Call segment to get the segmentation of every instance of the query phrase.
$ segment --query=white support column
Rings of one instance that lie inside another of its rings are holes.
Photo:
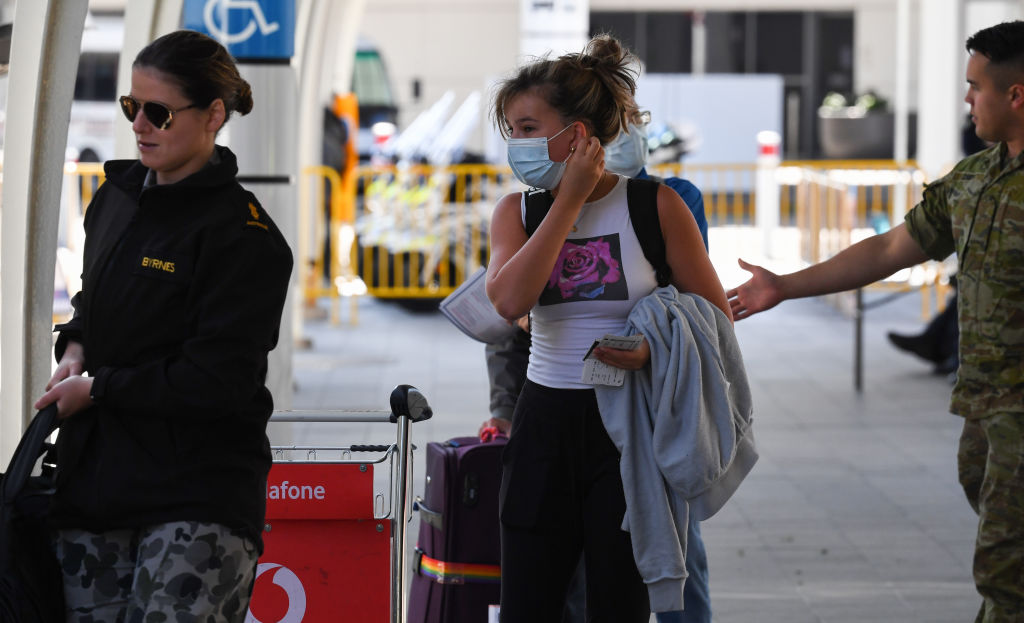
[[[306,0],[302,5],[296,29],[296,52],[295,63],[298,85],[297,122],[297,183],[302,185],[301,173],[306,167],[320,164],[322,153],[323,125],[323,108],[330,100],[321,93],[326,84],[324,65],[332,65],[333,56],[328,60],[326,41],[332,2],[323,0]],[[292,308],[292,333],[296,341],[303,338],[302,324],[303,318],[302,296],[295,296]],[[301,245],[296,244],[293,248],[297,274],[301,276],[314,259],[316,245],[310,245],[305,249],[306,257],[298,257]],[[307,223],[309,231],[302,231],[296,240],[312,240],[313,225],[316,221],[311,214],[304,218],[296,213],[299,223]],[[298,211],[310,206],[297,204]],[[298,283],[300,290],[306,284]]]
[[[344,94],[351,91],[352,75],[360,27],[363,22],[367,0],[347,0],[343,2],[337,0],[331,3],[331,12],[329,23],[336,26],[332,29],[332,37],[324,52],[330,54],[334,60],[330,67],[331,73],[325,76],[332,98],[334,93]]]
[[[243,63],[238,66],[242,77],[248,81],[252,89],[254,104],[252,111],[246,116],[234,115],[223,132],[230,134],[228,145],[238,158],[239,178],[244,187],[254,193],[278,226],[292,250],[295,264],[303,260],[298,253],[298,184],[297,147],[298,87],[295,67],[290,64],[271,64]],[[292,363],[294,350],[292,324],[298,298],[296,272],[293,268],[288,296],[282,317],[280,334],[276,348],[269,354],[269,369],[266,384],[274,396],[275,409],[291,409],[293,386]]]
[[[758,150],[757,167],[755,177],[755,200],[756,204],[755,217],[755,224],[760,233],[762,244],[762,253],[764,257],[774,259],[778,257],[778,246],[776,242],[780,221],[780,187],[777,177],[778,169],[781,159],[780,149],[781,137],[777,131],[759,131],[757,135]]]
[[[894,101],[894,114],[895,118],[894,135],[894,158],[898,164],[903,164],[908,158],[908,136],[909,90],[910,22],[910,6],[911,0],[896,0],[897,7],[896,22],[895,94]]]
[[[53,286],[65,146],[82,35],[87,8],[87,0],[31,0],[17,3],[12,40],[6,127],[5,163],[0,232],[2,239],[0,283],[0,331],[3,345],[0,354],[0,464],[7,463],[31,414],[33,399],[41,395],[51,373]]]
[[[296,276],[298,264],[303,261],[297,245],[298,231],[299,134],[301,110],[299,76],[302,60],[315,63],[322,52],[308,36],[312,28],[324,19],[325,0],[292,0],[295,12],[293,47],[289,57],[277,56],[250,60],[240,59],[238,63],[240,74],[251,86],[254,104],[251,112],[245,116],[235,115],[226,126],[217,142],[228,145],[238,158],[239,180],[244,187],[254,193],[278,226],[292,250],[295,264],[283,313],[277,346],[269,355],[269,366],[266,384],[273,396],[275,409],[291,409],[293,393],[294,320],[301,300]],[[287,442],[291,433],[287,428],[279,434],[271,435],[274,443]]]
[[[298,119],[297,148],[299,184],[304,184],[300,173],[307,167],[321,164],[323,145],[323,121],[324,109],[333,107],[333,95],[349,93],[358,32],[364,10],[365,0],[307,0],[301,4],[296,33],[297,51],[294,65],[298,68]],[[302,296],[296,296],[292,305],[292,333],[297,343],[304,341],[303,324],[304,316]],[[297,241],[312,240],[314,215],[299,215]],[[313,257],[296,257],[296,271],[301,280]],[[345,82],[335,84],[338,64],[344,64]],[[316,248],[306,248],[307,255],[315,254]],[[297,204],[300,210],[310,207]],[[304,196],[300,186],[299,197]],[[300,244],[292,249],[298,252]],[[355,133],[359,128],[350,128]]]
[[[962,0],[929,0],[920,12],[920,36],[917,150],[919,166],[933,179],[958,161],[960,156],[960,128],[963,117],[964,76],[963,72],[965,53],[962,26]]]
[[[706,71],[707,43],[706,36],[706,13],[703,9],[692,12],[692,37],[691,50],[692,66],[691,73],[694,75],[704,75]]]
[[[147,1],[134,0],[126,3],[124,22],[124,41],[120,57],[118,71],[118,95],[128,94],[131,84],[131,68],[135,57],[141,49],[158,37],[180,28],[184,0],[151,0]],[[117,123],[115,127],[115,150],[114,157],[120,159],[133,159],[139,157],[130,123]]]
[[[898,167],[905,167],[908,156],[909,114],[909,71],[910,39],[910,0],[897,0],[896,35],[896,72],[894,106],[894,159]],[[898,183],[894,186],[892,216],[892,224],[895,225],[902,222],[906,210],[907,196],[907,184]]]

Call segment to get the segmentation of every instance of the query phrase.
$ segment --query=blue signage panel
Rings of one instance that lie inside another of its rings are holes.
[[[295,0],[185,0],[183,27],[204,33],[220,41],[234,57],[239,59],[258,58],[290,59],[294,54],[295,10]]]

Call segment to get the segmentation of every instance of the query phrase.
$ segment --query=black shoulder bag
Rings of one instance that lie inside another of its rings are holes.
[[[34,418],[19,443],[6,472],[0,481],[0,621],[7,623],[62,623],[65,619],[62,574],[50,544],[47,516],[54,489],[54,466],[44,461],[42,475],[31,476],[37,462],[51,447],[46,441],[57,425],[57,406],[53,404],[40,411]]]

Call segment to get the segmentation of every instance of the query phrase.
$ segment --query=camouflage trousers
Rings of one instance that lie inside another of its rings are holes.
[[[984,601],[975,623],[1024,623],[1024,414],[998,413],[985,418],[965,421],[958,452],[959,477],[970,504],[979,515],[973,569],[976,586]]]
[[[138,529],[115,530],[98,533],[75,529],[56,531],[54,541],[55,552],[63,571],[68,623],[215,623],[244,621],[255,577],[258,552],[251,540],[233,534],[224,525],[193,522],[171,522]]]

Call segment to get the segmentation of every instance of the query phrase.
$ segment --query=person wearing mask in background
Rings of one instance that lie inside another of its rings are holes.
[[[582,552],[585,562],[587,613],[591,621],[647,622],[650,611],[648,591],[634,561],[630,535],[621,529],[625,505],[618,451],[605,430],[592,386],[581,381],[584,355],[595,337],[621,330],[634,304],[656,289],[655,269],[646,259],[630,223],[626,200],[626,178],[605,171],[603,146],[617,137],[634,115],[635,60],[615,39],[598,35],[582,53],[535,61],[501,83],[494,101],[493,118],[509,141],[510,166],[524,185],[551,190],[555,201],[535,232],[527,236],[524,219],[525,193],[513,193],[500,199],[493,216],[486,292],[500,315],[513,322],[531,313],[532,343],[526,382],[515,408],[510,439],[504,453],[500,508],[502,527],[502,584],[501,617],[504,623],[555,621],[562,613],[566,591]],[[662,185],[657,190],[657,206],[674,286],[707,299],[727,318],[729,307],[692,215],[675,192]],[[598,258],[606,269],[602,283],[584,290],[548,285],[564,254],[591,242],[608,245],[608,253]],[[649,364],[650,350],[643,341],[637,351],[596,350],[597,358],[609,365],[635,371]],[[681,607],[684,572],[680,564],[679,577],[668,579],[680,592],[669,600]]]
[[[50,520],[55,529],[55,552],[63,572],[68,621],[244,621],[262,545],[266,479],[272,462],[266,428],[274,403],[265,384],[269,352],[275,347],[292,266],[292,256],[284,237],[253,195],[238,184],[235,154],[214,140],[232,113],[247,114],[253,106],[252,93],[224,46],[197,31],[176,31],[155,40],[138,53],[132,67],[130,92],[119,100],[138,142],[139,160],[106,162],[106,180],[88,206],[82,291],[73,298],[74,318],[59,327],[55,353],[59,364],[36,408],[56,402],[61,423],[56,445],[58,470]]]
[[[485,357],[488,369],[491,417],[481,425],[479,434],[491,426],[507,436],[511,430],[514,408],[526,378],[530,346],[529,317],[517,319],[514,334],[503,341],[485,345]],[[688,576],[684,588],[684,603],[683,622],[688,623],[711,623],[711,611],[707,557],[700,531],[700,522],[690,516],[685,563]],[[650,179],[646,166],[648,157],[647,126],[650,121],[650,113],[638,111],[628,128],[605,147],[605,167],[608,171],[636,179]],[[683,178],[671,177],[659,180],[679,194],[690,211],[700,231],[704,246],[708,249],[707,224],[702,193],[695,185]],[[570,586],[561,623],[582,623],[585,619],[585,572],[582,560]]]
[[[922,200],[906,216],[903,224],[855,244],[825,262],[794,273],[778,275],[740,260],[740,266],[752,272],[752,279],[728,293],[735,318],[742,319],[771,308],[784,300],[855,289],[928,259],[941,260],[957,252],[957,303],[960,363],[949,410],[965,418],[958,451],[959,478],[970,505],[979,515],[973,566],[974,579],[983,602],[976,621],[980,623],[1024,622],[1024,21],[1012,21],[981,30],[967,40],[967,101],[979,137],[996,145],[961,160],[950,173],[926,187]]]

